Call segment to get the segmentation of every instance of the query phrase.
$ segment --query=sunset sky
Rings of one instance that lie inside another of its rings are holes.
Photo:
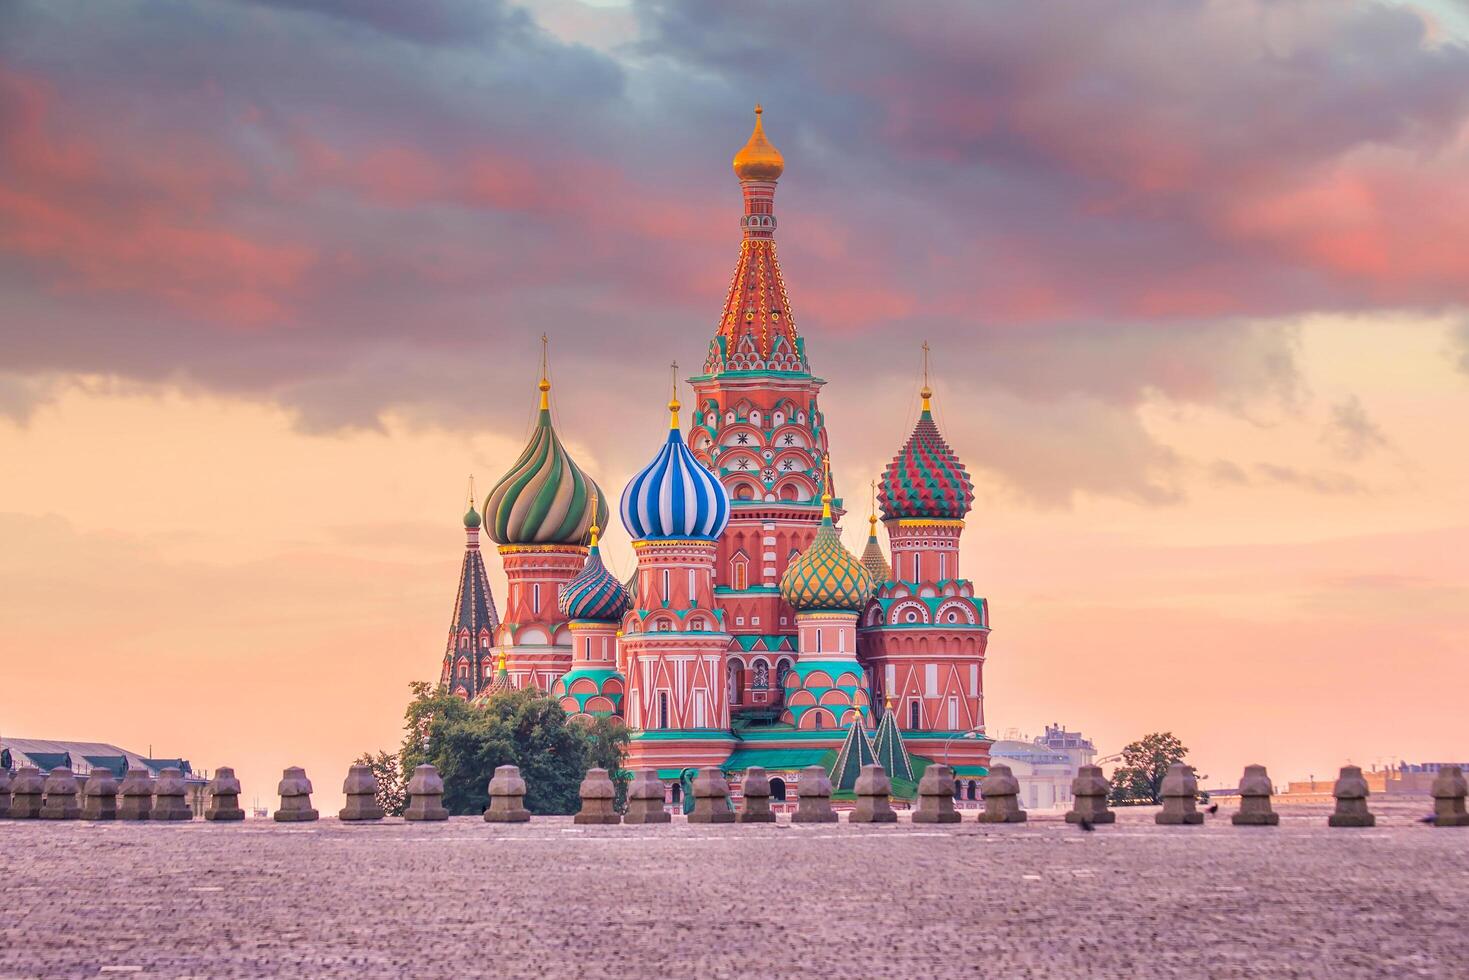
[[[933,347],[939,424],[976,479],[963,569],[993,608],[985,703],[992,736],[1058,721],[1093,736],[1103,754],[1157,728],[1179,734],[1210,786],[1235,783],[1245,763],[1265,762],[1279,783],[1357,763],[1469,760],[1469,435],[1469,7],[1339,0],[1068,0],[922,4],[422,0],[137,3],[11,0],[0,8],[0,737],[92,739],[238,769],[248,798],[272,799],[282,766],[305,764],[328,807],[354,754],[397,744],[409,681],[437,678],[462,550],[466,479],[487,490],[523,445],[533,414],[540,333],[549,334],[556,423],[574,458],[612,494],[663,439],[668,362],[701,365],[738,251],[740,200],[729,158],[747,139],[755,101],[787,163],[776,202],[789,299],[823,392],[848,546],[865,538],[866,488],[913,427],[925,337]],[[604,542],[610,564],[628,573],[632,552],[619,525]]]

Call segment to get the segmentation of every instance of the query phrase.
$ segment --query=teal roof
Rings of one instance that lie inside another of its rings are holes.
[[[623,701],[623,692],[605,692],[605,685],[610,680],[625,681],[621,673],[614,668],[588,668],[573,668],[556,681],[552,688],[552,695],[558,698],[571,697],[577,702],[577,711],[595,716],[611,716],[621,709]],[[595,697],[604,697],[612,703],[613,710],[587,711],[587,703]],[[597,691],[570,693],[570,686],[579,679],[589,679],[597,686]]]
[[[787,634],[742,634],[734,637],[736,642],[744,652],[796,652],[795,636]]]
[[[742,748],[737,750],[721,765],[724,770],[744,770],[751,766],[759,766],[769,771],[794,772],[816,764],[827,769],[835,757],[834,750],[818,748]]]
[[[890,778],[913,781],[915,778],[912,761],[897,726],[893,711],[885,711],[879,723],[876,734],[874,747],[878,763],[884,766]]]

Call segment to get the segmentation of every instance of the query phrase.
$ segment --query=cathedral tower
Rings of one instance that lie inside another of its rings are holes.
[[[494,664],[491,652],[499,622],[479,543],[482,519],[475,509],[471,490],[469,507],[463,519],[466,538],[466,545],[441,675],[441,685],[463,699],[472,699],[491,680]]]
[[[764,133],[761,107],[757,106],[753,133],[732,162],[743,195],[742,236],[738,260],[702,373],[690,379],[695,395],[688,443],[695,456],[717,476],[733,501],[729,528],[718,542],[714,565],[717,600],[726,611],[725,627],[735,638],[730,648],[730,699],[733,712],[754,711],[768,716],[781,706],[784,676],[794,664],[794,610],[780,597],[779,584],[789,562],[812,542],[820,523],[821,462],[827,451],[827,434],[816,396],[824,381],[812,375],[788,298],[776,251],[774,195],[785,161]]]
[[[539,384],[539,409],[529,444],[484,501],[485,530],[498,545],[507,579],[506,613],[497,635],[497,646],[506,652],[510,679],[517,689],[531,685],[548,692],[556,679],[572,667],[570,631],[558,607],[560,589],[581,571],[588,553],[587,543],[592,525],[605,525],[607,510],[597,486],[578,468],[563,446],[552,424],[543,337],[542,375]]]
[[[730,520],[730,500],[725,488],[692,454],[679,431],[679,404],[676,394],[670,402],[670,426],[664,448],[625,488],[621,503],[622,520],[632,538],[638,565],[633,607],[624,615],[621,649],[626,665],[627,689],[626,720],[631,730],[628,768],[717,765],[726,761],[734,744],[726,695],[726,655],[731,639],[724,627],[725,613],[716,605],[714,581],[716,542]]]
[[[988,761],[988,739],[961,736],[984,728],[982,668],[989,631],[987,603],[959,573],[959,541],[975,494],[968,473],[941,434],[933,417],[926,363],[920,418],[908,440],[884,472],[878,496],[892,554],[892,580],[879,585],[862,618],[862,658],[870,670],[873,702],[890,704],[908,747],[933,759],[946,752],[956,765],[982,767]]]

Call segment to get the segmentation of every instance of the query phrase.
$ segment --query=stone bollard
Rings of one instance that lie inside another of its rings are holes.
[[[912,816],[912,823],[955,823],[960,821],[961,816],[954,807],[954,792],[955,784],[952,770],[948,765],[932,764],[924,771],[918,786],[918,806]]]
[[[318,811],[312,808],[310,796],[314,788],[302,767],[288,767],[283,772],[283,776],[278,785],[280,805],[274,814],[274,820],[278,822],[302,822],[315,821],[319,819]]]
[[[854,785],[855,805],[848,818],[848,823],[897,823],[897,815],[890,804],[891,782],[883,765],[873,763],[862,766]]]
[[[1028,821],[1027,813],[1021,808],[1019,801],[1020,786],[1010,767],[1004,764],[995,764],[990,767],[989,774],[981,780],[980,787],[985,807],[978,817],[980,823],[1015,823]]]
[[[666,824],[671,822],[671,816],[664,808],[665,788],[654,769],[641,769],[634,776],[629,786],[627,811],[623,821],[628,824]]]
[[[829,775],[823,766],[809,766],[802,770],[798,788],[797,812],[792,816],[792,823],[818,823],[837,822],[839,818],[831,805],[832,784]]]
[[[45,796],[45,800],[40,813],[41,819],[60,819],[72,820],[80,818],[80,809],[78,802],[79,784],[71,768],[59,767],[50,771],[43,784]]]
[[[1469,794],[1469,786],[1459,766],[1445,766],[1439,772],[1431,788],[1431,792],[1434,799],[1434,825],[1438,827],[1456,827],[1469,826],[1469,812],[1466,812],[1466,794]]]
[[[1238,826],[1278,826],[1280,816],[1273,811],[1271,801],[1273,785],[1265,767],[1261,765],[1247,765],[1239,785],[1240,810],[1231,817],[1232,824]]]
[[[12,776],[7,768],[0,768],[0,819],[8,819],[10,812]]]
[[[378,781],[370,766],[363,764],[351,765],[343,786],[346,802],[344,808],[339,811],[339,820],[349,822],[382,820],[385,815],[384,810],[377,804]]]
[[[1155,817],[1155,823],[1161,825],[1198,825],[1204,822],[1203,814],[1197,811],[1196,804],[1198,789],[1197,779],[1191,767],[1181,762],[1171,764],[1161,786],[1161,794],[1163,798],[1163,808]]]
[[[600,768],[591,768],[587,773],[579,788],[582,809],[574,816],[574,825],[614,825],[621,822],[621,815],[616,812],[613,804],[615,789],[606,769]]]
[[[81,819],[97,821],[116,820],[118,815],[117,798],[119,789],[117,781],[110,770],[103,768],[93,768],[90,773],[83,790],[83,800],[81,808]]]
[[[19,769],[13,778],[11,788],[10,819],[36,819],[40,817],[43,805],[44,779],[37,768],[32,765]]]
[[[1067,823],[1108,824],[1116,822],[1116,814],[1108,808],[1110,785],[1104,776],[1100,767],[1095,765],[1080,766],[1072,783],[1073,807],[1064,817]]]
[[[193,813],[186,799],[187,786],[181,771],[173,766],[161,770],[154,784],[154,797],[149,819],[153,821],[187,821],[193,819]]]
[[[520,774],[518,767],[511,765],[498,766],[487,788],[491,803],[483,815],[486,822],[525,822],[530,820],[530,814],[524,807],[526,785]]]
[[[1369,791],[1359,766],[1346,766],[1341,768],[1339,777],[1334,786],[1333,794],[1336,799],[1335,812],[1327,819],[1330,827],[1375,827],[1375,816],[1368,811],[1367,802]]]
[[[735,822],[736,816],[731,805],[728,783],[719,767],[701,767],[691,786],[695,803],[687,819],[690,824],[719,824]]]
[[[742,785],[743,802],[736,820],[741,823],[777,823],[776,814],[772,811],[770,801],[771,795],[770,780],[763,767],[751,766],[746,769]]]
[[[207,788],[209,799],[204,816],[207,821],[232,822],[245,820],[245,811],[239,806],[240,784],[231,767],[219,767]]]
[[[443,805],[444,784],[435,766],[428,764],[416,766],[407,788],[409,801],[404,813],[405,819],[411,821],[446,821],[450,815]]]
[[[154,780],[144,768],[129,768],[118,791],[121,797],[117,815],[120,820],[139,821],[148,820],[151,812]]]

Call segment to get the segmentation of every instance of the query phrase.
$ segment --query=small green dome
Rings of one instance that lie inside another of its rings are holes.
[[[479,528],[481,525],[481,517],[472,504],[471,505],[463,518],[464,526],[468,529]]]
[[[872,577],[866,567],[843,546],[829,517],[824,519],[812,543],[799,558],[788,566],[780,582],[780,594],[798,611],[860,611],[868,600],[873,587]]]

